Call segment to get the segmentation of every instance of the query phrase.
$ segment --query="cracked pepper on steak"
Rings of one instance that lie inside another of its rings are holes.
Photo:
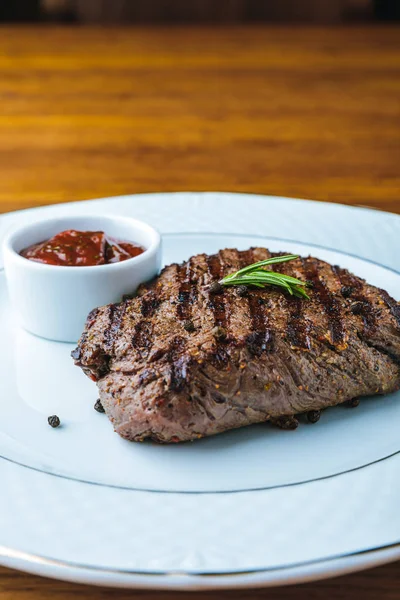
[[[141,441],[148,437],[163,443],[191,440],[251,424],[326,408],[361,396],[387,393],[400,389],[400,305],[384,291],[368,284],[346,270],[312,257],[301,258],[274,266],[274,270],[311,282],[310,300],[291,297],[275,288],[239,290],[235,287],[224,288],[222,293],[212,294],[209,285],[247,265],[276,255],[263,248],[252,248],[246,251],[227,248],[214,255],[198,254],[185,263],[166,266],[158,277],[140,288],[137,297],[96,309],[90,313],[78,346],[72,353],[75,363],[97,383],[102,404],[117,433],[130,440]]]

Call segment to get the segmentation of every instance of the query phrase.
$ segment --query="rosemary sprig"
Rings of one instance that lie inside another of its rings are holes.
[[[304,288],[308,286],[307,282],[302,281],[296,278],[269,270],[262,268],[271,265],[287,262],[298,258],[298,255],[283,255],[257,262],[223,278],[218,282],[224,286],[247,285],[262,288],[268,285],[278,286],[284,288],[289,294],[297,297],[309,299],[308,295]]]

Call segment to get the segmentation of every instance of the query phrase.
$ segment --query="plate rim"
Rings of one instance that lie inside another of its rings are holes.
[[[83,203],[98,202],[144,196],[173,196],[186,195],[190,194],[204,196],[212,195],[219,196],[245,196],[286,200],[300,202],[305,202],[319,205],[332,206],[336,206],[350,210],[369,212],[388,215],[400,219],[400,214],[369,206],[349,204],[333,201],[319,200],[307,198],[302,198],[294,196],[284,196],[273,194],[265,194],[253,192],[229,191],[207,190],[178,190],[180,191],[150,192],[135,192],[121,195],[90,198],[85,198],[62,202],[58,202],[36,206],[23,208],[17,210],[5,212],[0,214],[0,218],[32,211],[48,209],[69,205],[77,205]]]
[[[62,560],[0,546],[0,560],[4,566],[46,576],[52,578],[100,586],[121,587],[133,589],[141,588],[148,589],[202,590],[281,586],[311,582],[351,573],[400,560],[400,541],[364,550],[341,554],[325,558],[268,568],[260,568],[242,571],[220,572],[148,571],[138,571],[98,567]]]
[[[4,557],[0,546],[0,562],[11,568],[19,568],[26,571],[60,579],[100,585],[110,585],[114,587],[124,587],[156,589],[210,589],[236,587],[258,587],[290,584],[316,580],[356,571],[400,559],[400,541],[386,546],[380,546],[371,550],[363,550],[338,557],[329,559],[322,559],[309,562],[310,567],[308,571],[301,573],[294,572],[290,577],[266,577],[256,581],[249,581],[244,573],[230,574],[224,573],[220,576],[203,575],[205,583],[196,583],[196,575],[183,574],[183,580],[190,581],[188,585],[176,580],[177,575],[171,571],[157,577],[164,578],[161,586],[154,582],[155,577],[143,575],[143,571],[135,575],[131,585],[118,581],[95,581],[64,573],[40,573],[39,569],[35,569],[33,561],[21,566],[9,564],[3,562]],[[221,197],[226,196],[257,197],[261,199],[280,199],[288,201],[303,202],[314,205],[319,204],[323,207],[346,209],[354,213],[360,211],[371,213],[382,213],[390,218],[400,219],[400,215],[372,207],[345,204],[337,202],[330,202],[275,195],[240,192],[186,191],[177,192],[151,192],[98,198],[75,200],[71,202],[63,202],[47,205],[23,208],[0,215],[0,221],[4,221],[13,216],[23,216],[27,211],[48,210],[66,205],[88,204],[93,201],[101,203],[112,199],[119,200],[137,197],[156,196],[174,196],[191,194],[206,197],[212,195]],[[399,275],[399,271],[393,268],[364,257],[332,248],[310,243],[293,240],[286,240],[327,250],[353,257],[378,266]],[[273,568],[269,570],[262,569],[256,573],[273,573]],[[224,578],[222,585],[218,583],[217,578]],[[231,585],[227,578],[235,578]],[[273,239],[273,236],[266,235],[261,237]],[[279,574],[282,569],[274,569]],[[64,566],[63,571],[71,568]],[[287,570],[293,570],[292,564]],[[358,559],[351,563],[351,558]],[[145,577],[153,577],[146,581]],[[40,556],[33,553],[32,557]],[[284,238],[274,238],[284,241]],[[249,236],[254,234],[244,234]]]

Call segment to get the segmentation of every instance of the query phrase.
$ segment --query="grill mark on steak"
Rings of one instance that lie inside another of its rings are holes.
[[[220,327],[224,330],[227,330],[228,324],[228,310],[226,293],[221,294],[209,294],[208,307],[211,311],[213,320],[215,327]],[[215,368],[224,369],[229,363],[229,355],[225,347],[228,339],[221,336],[219,339],[215,339],[215,348],[210,361]],[[221,253],[208,256],[206,260],[207,267],[211,282],[219,280],[225,274],[221,260]]]
[[[380,294],[386,305],[396,320],[397,323],[400,327],[400,305],[392,298],[389,295],[385,290],[381,289],[379,289]]]
[[[271,350],[272,333],[268,325],[268,321],[266,313],[264,310],[264,304],[260,304],[258,294],[249,296],[248,301],[251,319],[252,331],[246,338],[246,342],[249,352],[255,356],[259,356],[266,351]]]
[[[187,380],[187,369],[191,361],[191,357],[184,353],[186,344],[185,339],[179,336],[175,336],[172,340],[164,356],[168,366],[169,381],[167,383],[169,390],[179,392],[185,387]]]
[[[111,304],[108,308],[108,322],[107,326],[104,331],[103,339],[103,343],[105,348],[108,349],[108,347],[112,346],[112,344],[110,344],[111,340],[112,328],[115,310],[116,310],[116,306],[115,304]]]
[[[342,295],[346,298],[353,297],[354,291],[358,294],[362,287],[362,282],[346,270],[336,265],[331,266],[332,271],[337,278],[342,286],[341,291]]]
[[[268,319],[264,304],[259,301],[260,297],[258,292],[254,291],[246,297],[248,304],[251,322],[251,327],[252,331],[246,336],[246,344],[249,351],[252,355],[259,356],[264,352],[271,349],[272,333],[268,323]],[[241,253],[240,268],[244,267],[257,262],[254,253],[254,248],[250,249]]]
[[[292,349],[310,350],[311,346],[310,334],[310,324],[304,315],[304,300],[299,298],[289,297],[285,293],[285,304],[288,312],[288,316],[286,326],[285,336]],[[290,264],[286,263],[282,263],[274,265],[274,271],[292,275],[292,273],[287,273],[288,269],[290,272]],[[285,254],[280,252],[278,253],[273,253],[272,256],[279,256]]]
[[[190,258],[186,264],[181,265],[178,269],[177,274],[178,280],[180,281],[180,285],[178,295],[177,315],[180,320],[189,320],[192,313],[192,306],[195,302],[197,298],[197,288],[193,284],[193,279],[194,275],[192,261]]]
[[[336,265],[331,267],[332,271],[339,281],[341,285],[341,293],[345,300],[349,298],[354,301],[350,308],[351,312],[355,315],[360,315],[363,321],[365,327],[372,329],[376,324],[376,313],[368,299],[363,293],[363,285],[361,281],[346,270]]]
[[[146,293],[145,295],[141,296],[140,301],[140,306],[141,314],[146,318],[152,317],[156,311],[160,304],[160,300],[155,292],[152,290]]]
[[[127,303],[125,302],[123,303],[110,305],[109,310],[109,323],[107,327],[104,332],[104,350],[109,354],[113,351],[114,343],[120,329],[124,315],[127,309]]]
[[[153,327],[151,322],[144,320],[142,320],[135,324],[134,333],[132,337],[132,346],[140,351],[143,350],[149,350],[152,345],[152,337]],[[144,352],[140,352],[142,356]]]
[[[209,299],[208,306],[212,312],[215,326],[226,328],[228,317],[226,309],[226,300],[223,294],[210,294]],[[212,281],[218,281],[223,275],[223,269],[219,254],[215,254],[207,257],[207,263],[208,271]]]
[[[339,349],[345,349],[346,345],[345,339],[345,332],[339,303],[319,276],[318,267],[318,263],[316,264],[312,261],[307,261],[302,258],[301,260],[304,270],[306,279],[312,282],[313,288],[313,293],[316,294],[324,309],[328,319],[328,325],[331,345]]]
[[[306,350],[310,350],[311,344],[309,334],[309,324],[303,315],[304,300],[297,298],[286,299],[289,312],[289,315],[286,327],[286,337],[291,347]]]

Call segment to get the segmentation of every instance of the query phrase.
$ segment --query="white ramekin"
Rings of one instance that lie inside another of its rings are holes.
[[[88,313],[97,306],[120,301],[123,295],[134,293],[140,283],[147,281],[159,272],[161,257],[161,239],[159,234],[154,228],[143,222],[128,217],[118,216],[71,216],[40,221],[14,229],[5,239],[3,245],[3,254],[5,271],[11,304],[23,328],[38,336],[57,341],[76,342],[82,332]],[[96,266],[76,267],[47,265],[26,259],[18,254],[22,249],[50,238],[62,231],[70,229],[85,231],[103,231],[108,235],[124,241],[132,241],[144,247],[145,251],[138,256],[122,262]]]

